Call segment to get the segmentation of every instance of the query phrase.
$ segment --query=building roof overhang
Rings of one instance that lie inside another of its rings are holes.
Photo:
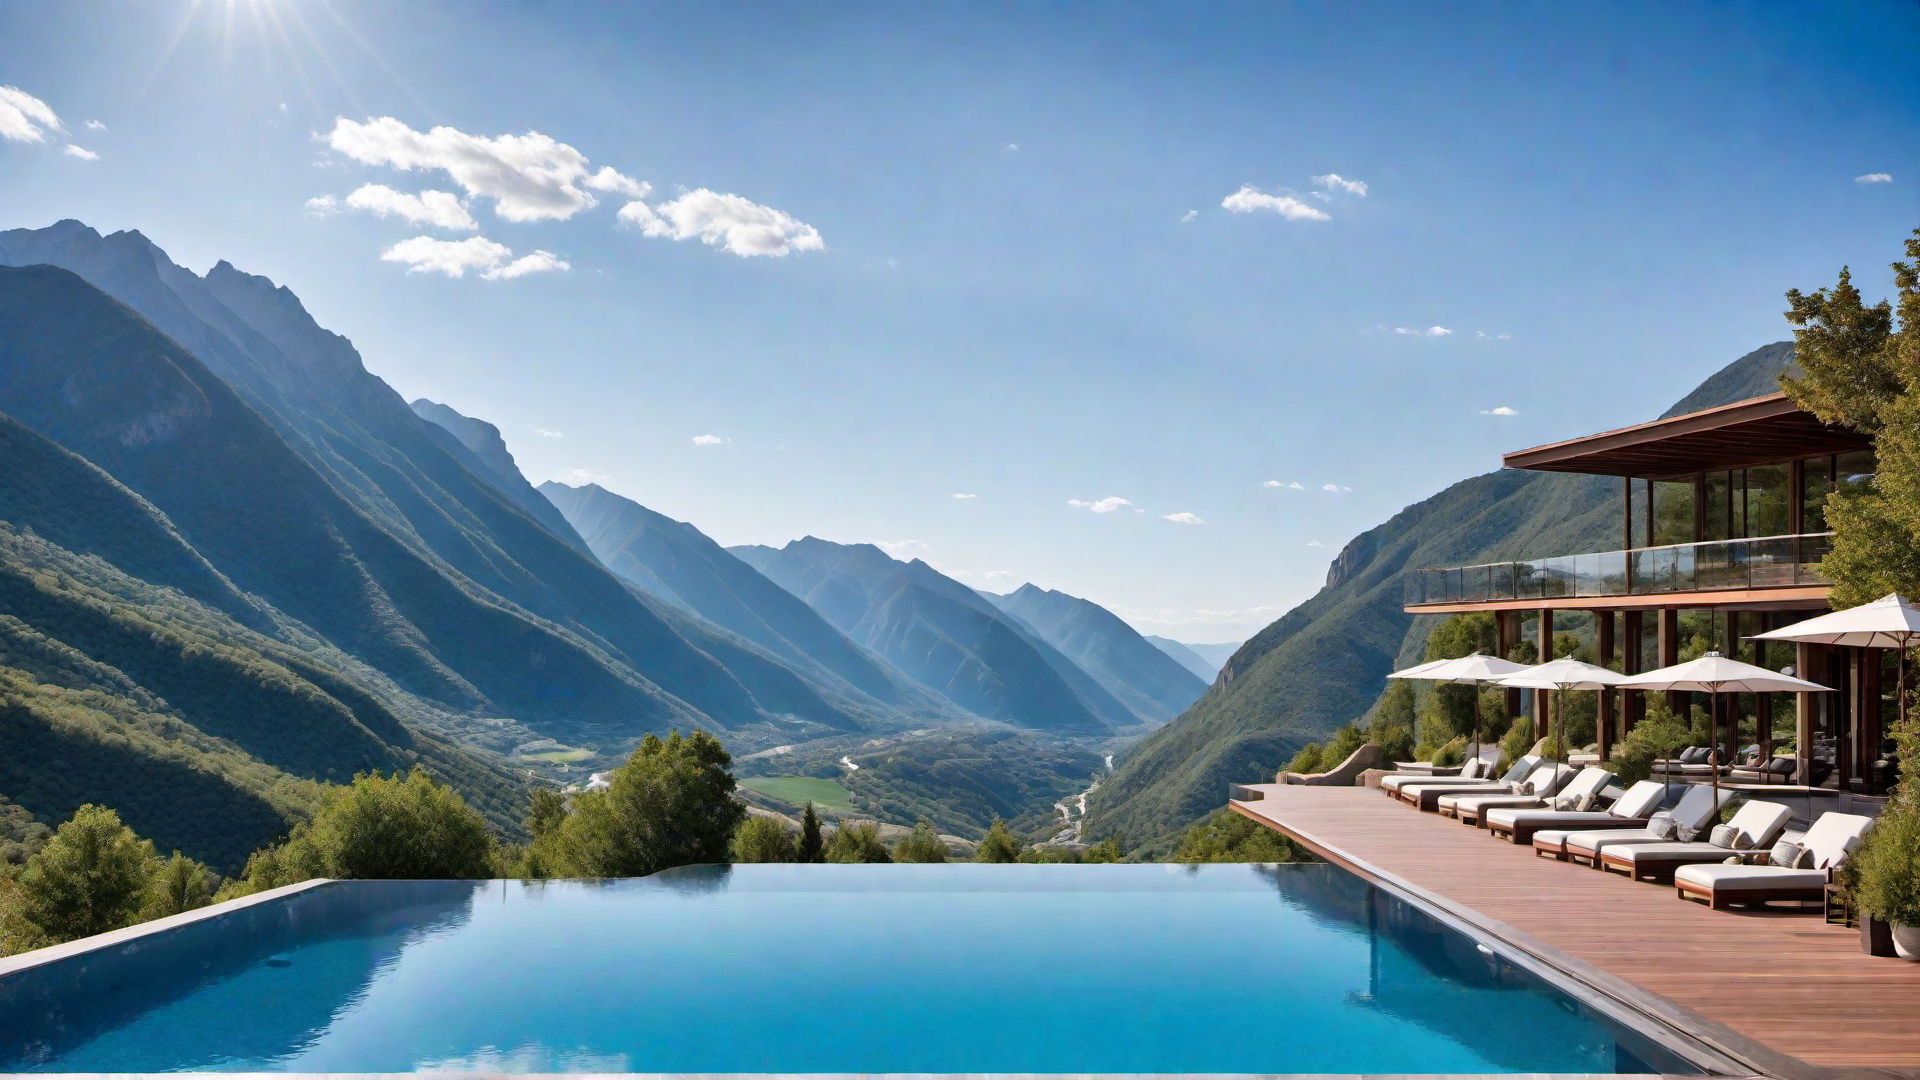
[[[1872,449],[1871,438],[1851,429],[1827,425],[1779,393],[1511,453],[1502,460],[1507,468],[1634,477],[1669,477],[1720,469],[1743,468],[1820,455]]]

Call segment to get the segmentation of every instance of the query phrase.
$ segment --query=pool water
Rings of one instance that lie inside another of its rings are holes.
[[[1334,866],[753,866],[684,869],[644,879],[602,882],[341,882],[151,940],[0,978],[0,1071],[609,1072],[1240,1072],[1423,1073],[1692,1071],[1417,911]]]

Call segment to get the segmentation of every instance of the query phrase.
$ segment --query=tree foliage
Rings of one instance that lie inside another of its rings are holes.
[[[228,893],[254,892],[320,877],[343,879],[472,879],[493,875],[495,840],[485,821],[450,788],[435,781],[417,766],[407,775],[362,774],[346,785],[329,788],[313,820],[296,827],[287,843],[256,852],[249,860],[242,879]]]
[[[807,802],[803,815],[801,830],[796,849],[796,858],[799,863],[821,863],[825,861],[825,844],[820,820],[812,802]]]
[[[1187,831],[1174,857],[1174,861],[1188,863],[1233,863],[1256,862],[1281,863],[1307,860],[1310,856],[1285,836],[1228,809],[1220,809]]]
[[[892,850],[893,860],[902,863],[943,863],[948,861],[948,850],[946,842],[940,838],[931,822],[923,817],[915,826],[910,835],[896,842]]]
[[[734,793],[737,784],[728,769],[732,759],[715,735],[697,730],[687,738],[674,731],[667,740],[648,734],[625,765],[613,771],[607,790],[576,794],[570,814],[532,847],[543,865],[559,875],[587,877],[642,876],[675,866],[728,861],[733,837],[748,811]]]
[[[870,821],[841,822],[826,847],[825,861],[830,863],[859,864],[889,863],[893,861],[892,855],[880,837],[878,823]]]
[[[1025,845],[1012,834],[1004,821],[996,818],[979,844],[974,861],[982,863],[1010,863],[1019,861]]]
[[[27,861],[19,876],[21,917],[52,942],[72,940],[124,927],[138,921],[147,904],[149,888],[160,866],[151,844],[136,836],[111,809],[87,804],[61,825],[44,849]]]
[[[783,823],[776,818],[750,814],[741,824],[732,841],[731,849],[732,861],[736,863],[791,863],[797,861],[797,851],[793,835]]]

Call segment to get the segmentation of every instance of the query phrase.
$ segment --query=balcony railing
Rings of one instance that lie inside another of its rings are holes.
[[[1819,560],[1830,550],[1832,533],[1822,533],[1706,542],[1450,568],[1410,571],[1405,582],[1405,604],[1411,606],[1514,600],[1651,595],[1702,591],[1758,589],[1831,584],[1818,570]]]

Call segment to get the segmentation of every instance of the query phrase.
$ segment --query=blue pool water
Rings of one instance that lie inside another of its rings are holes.
[[[127,948],[73,959],[0,980],[0,1071],[276,1070],[342,1072],[441,1070],[647,1072],[1552,1072],[1693,1071],[1586,1013],[1575,1001],[1479,951],[1472,942],[1338,868],[1314,866],[759,866],[696,868],[619,882],[340,882]]]

